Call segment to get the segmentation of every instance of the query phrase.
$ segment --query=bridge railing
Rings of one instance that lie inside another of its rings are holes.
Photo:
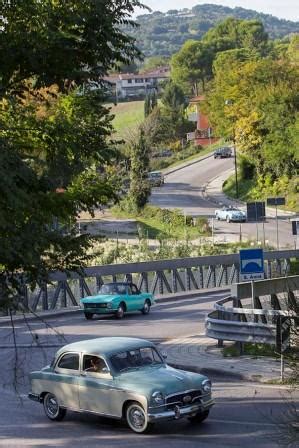
[[[23,288],[22,301],[25,307],[33,311],[57,309],[77,305],[81,297],[96,294],[102,284],[113,281],[133,281],[141,290],[161,295],[165,294],[200,290],[206,288],[220,287],[230,285],[239,281],[239,254],[234,254],[207,256],[122,264],[105,265],[85,268],[80,272],[54,272],[49,275],[49,282],[41,284],[33,291],[24,283]],[[290,268],[290,259],[299,257],[299,250],[265,251],[264,256],[266,277],[269,278],[287,275]]]

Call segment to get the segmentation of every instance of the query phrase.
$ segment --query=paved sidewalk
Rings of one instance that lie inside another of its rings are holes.
[[[203,334],[199,334],[201,335],[184,337],[161,343],[159,347],[167,352],[167,362],[172,365],[179,367],[196,371],[204,374],[219,375],[227,378],[238,379],[261,382],[266,382],[280,379],[280,359],[275,360],[274,358],[264,357],[243,356],[239,357],[222,357],[221,349],[217,347],[217,341],[207,337]],[[286,369],[285,374],[290,373]]]

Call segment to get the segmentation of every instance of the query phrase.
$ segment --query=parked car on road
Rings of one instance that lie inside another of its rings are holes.
[[[120,319],[124,316],[125,312],[132,311],[140,311],[144,314],[148,314],[152,305],[154,304],[154,296],[150,293],[144,293],[139,290],[135,284],[124,282],[113,282],[102,285],[97,295],[85,297],[80,299],[80,305],[83,309],[84,314],[86,319],[92,319],[94,314],[114,314],[116,318]]]
[[[225,220],[228,222],[234,221],[237,222],[245,222],[246,220],[246,213],[243,211],[237,208],[231,207],[224,207],[221,209],[219,209],[215,211],[215,218],[218,220]]]
[[[223,147],[216,149],[214,152],[214,158],[228,158],[232,156],[232,151],[230,147]]]
[[[143,339],[115,337],[104,337],[70,344],[58,350],[51,365],[30,373],[31,390],[28,395],[30,399],[43,404],[45,414],[50,420],[59,421],[63,419],[68,409],[73,411],[84,412],[89,412],[118,419],[124,418],[131,429],[137,433],[142,433],[147,430],[150,424],[164,420],[174,420],[185,417],[195,424],[200,423],[208,417],[213,401],[211,395],[211,382],[206,376],[173,368],[167,365],[163,356],[152,342]]]
[[[148,173],[148,178],[151,186],[160,186],[164,184],[164,176],[162,172],[160,171],[153,171]]]

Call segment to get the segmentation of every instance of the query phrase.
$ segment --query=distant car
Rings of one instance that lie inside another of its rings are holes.
[[[232,156],[232,151],[230,147],[223,147],[216,149],[214,152],[214,158],[228,158]]]
[[[85,297],[80,299],[80,305],[83,309],[84,314],[86,319],[92,319],[94,314],[114,314],[116,318],[120,319],[124,317],[125,312],[132,311],[140,311],[144,314],[148,314],[152,305],[154,304],[154,296],[150,293],[144,293],[139,290],[135,284],[124,282],[113,282],[102,285],[97,295]]]
[[[160,171],[153,171],[148,173],[148,178],[151,186],[160,186],[164,184],[164,176],[162,172]]]
[[[215,211],[215,218],[218,220],[225,220],[228,222],[233,222],[231,221],[238,222],[245,222],[246,220],[246,213],[241,210],[237,208],[231,207],[224,207],[221,209],[219,209]]]
[[[39,370],[30,373],[30,379],[31,389],[28,396],[31,400],[42,403],[46,416],[53,421],[60,421],[65,417],[67,410],[82,412],[86,412],[117,419],[125,419],[130,429],[137,433],[144,433],[152,423],[168,420],[175,420],[186,417],[194,424],[199,424],[208,417],[210,409],[214,403],[211,394],[211,382],[206,376],[173,368],[167,365],[163,356],[152,342],[142,339],[122,337],[104,337],[69,344],[58,350],[51,364]]]

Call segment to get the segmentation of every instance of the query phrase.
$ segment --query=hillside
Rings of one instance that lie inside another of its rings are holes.
[[[169,56],[178,51],[186,40],[191,39],[200,39],[211,28],[217,23],[228,17],[234,17],[239,19],[248,20],[257,19],[263,22],[265,29],[268,32],[270,39],[281,38],[292,33],[298,33],[299,27],[299,22],[294,22],[277,18],[271,15],[259,13],[253,10],[245,9],[240,7],[232,8],[217,5],[208,4],[198,5],[190,9],[174,10],[168,11],[167,13],[155,12],[138,16],[137,21],[141,26],[131,33],[136,39],[137,45],[146,56]]]

